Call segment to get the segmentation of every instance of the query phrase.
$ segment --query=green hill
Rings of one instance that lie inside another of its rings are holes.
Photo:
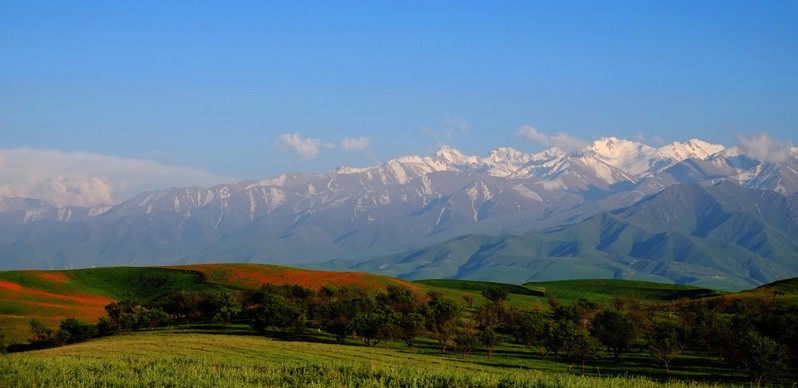
[[[194,291],[209,291],[219,289],[233,289],[256,288],[265,283],[280,284],[296,284],[316,289],[326,285],[338,286],[352,284],[374,289],[383,289],[389,284],[398,284],[412,288],[416,286],[398,279],[377,275],[359,273],[318,271],[262,264],[209,264],[175,267],[111,267],[56,271],[0,271],[0,327],[10,340],[21,341],[28,337],[28,322],[33,318],[55,327],[64,318],[72,317],[91,322],[106,314],[104,306],[114,301],[133,299],[143,303],[150,301],[179,290]]]

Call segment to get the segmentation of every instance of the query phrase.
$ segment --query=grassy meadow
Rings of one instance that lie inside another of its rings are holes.
[[[0,355],[0,386],[277,386],[548,387],[751,386],[748,375],[733,371],[720,357],[709,355],[701,345],[689,344],[671,361],[669,373],[650,357],[643,337],[636,338],[620,364],[606,348],[589,360],[584,373],[573,357],[541,352],[541,346],[523,346],[506,329],[499,334],[500,342],[491,354],[482,346],[464,356],[453,343],[445,354],[432,332],[420,333],[413,348],[394,337],[368,347],[358,335],[348,335],[341,343],[319,323],[307,322],[301,332],[273,326],[258,332],[252,324],[260,310],[250,310],[225,327],[206,318],[188,323],[184,317],[153,330],[130,331],[55,348]],[[589,308],[596,311],[617,303],[639,302],[648,313],[675,321],[678,315],[668,308],[696,300],[701,306],[732,306],[732,310],[766,306],[798,307],[798,278],[739,293],[728,293],[688,286],[619,280],[577,280],[538,282],[519,285],[457,280],[432,280],[412,282],[371,274],[316,271],[260,264],[213,264],[167,267],[123,267],[60,271],[0,271],[0,327],[7,343],[26,343],[31,336],[30,319],[37,319],[57,329],[59,322],[71,316],[92,324],[107,313],[105,305],[123,300],[156,302],[173,293],[185,291],[208,295],[221,292],[241,297],[265,284],[298,285],[317,291],[325,287],[354,286],[373,296],[397,286],[424,300],[431,291],[453,301],[465,313],[459,323],[486,318],[484,313],[497,305],[482,294],[487,290],[504,289],[507,309],[549,315],[555,305]],[[790,372],[774,381],[790,386]]]
[[[126,334],[58,348],[0,356],[0,386],[61,386],[78,387],[101,386],[264,386],[419,387],[577,387],[611,386],[616,387],[678,387],[717,386],[713,384],[677,381],[659,381],[641,377],[619,376],[606,373],[599,377],[581,376],[569,366],[552,363],[538,363],[533,359],[512,363],[497,356],[492,359],[477,354],[464,359],[454,352],[444,355],[422,348],[411,350],[391,346],[367,347],[362,345],[278,340],[245,334],[246,328],[234,327],[226,334],[198,332],[194,330],[169,329]]]

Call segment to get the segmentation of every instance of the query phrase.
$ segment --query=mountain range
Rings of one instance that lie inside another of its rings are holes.
[[[0,198],[0,269],[58,269],[116,265],[158,265],[215,262],[259,262],[378,273],[410,279],[449,278],[511,282],[590,277],[642,279],[733,289],[745,288],[798,275],[798,148],[777,162],[756,159],[738,147],[727,147],[695,139],[657,147],[608,136],[570,153],[554,148],[530,155],[512,148],[498,148],[481,158],[444,146],[431,156],[406,156],[369,168],[342,167],[327,173],[292,173],[261,180],[250,180],[209,187],[173,188],[140,194],[121,203],[91,207],[56,207],[34,198]]]

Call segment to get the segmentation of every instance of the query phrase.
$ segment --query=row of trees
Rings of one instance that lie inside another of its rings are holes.
[[[632,298],[617,298],[604,306],[584,299],[571,304],[562,304],[550,297],[548,305],[527,310],[508,306],[506,290],[493,287],[481,293],[486,302],[475,308],[473,295],[463,296],[468,308],[438,293],[417,294],[409,289],[393,285],[377,293],[354,287],[324,287],[317,291],[294,285],[265,285],[258,289],[234,293],[227,291],[209,293],[178,291],[146,305],[127,300],[106,305],[107,315],[92,325],[70,318],[62,322],[58,330],[51,330],[38,321],[31,321],[31,347],[56,346],[126,331],[148,329],[167,324],[210,322],[226,327],[234,321],[247,322],[257,333],[273,333],[278,336],[301,335],[311,329],[328,333],[339,343],[354,338],[371,347],[384,341],[400,341],[410,348],[415,347],[418,337],[427,336],[436,340],[442,352],[455,348],[464,358],[477,349],[484,349],[489,358],[503,342],[514,341],[545,357],[564,358],[579,365],[583,373],[589,361],[602,357],[605,350],[618,365],[634,347],[644,351],[668,373],[672,361],[685,350],[700,351],[723,360],[735,371],[748,374],[756,383],[766,383],[790,366],[794,372],[798,363],[798,310],[765,306],[741,308],[728,303],[678,302],[662,305],[646,305]]]

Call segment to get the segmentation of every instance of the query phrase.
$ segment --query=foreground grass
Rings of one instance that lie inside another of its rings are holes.
[[[678,382],[662,383],[639,377],[587,377],[566,373],[547,373],[527,368],[507,368],[460,358],[456,355],[429,355],[413,351],[360,346],[272,340],[267,338],[230,334],[208,334],[173,331],[158,331],[117,336],[55,349],[0,356],[0,386],[332,386],[361,387],[381,386],[412,387],[571,387],[611,386],[615,387],[702,386]]]

